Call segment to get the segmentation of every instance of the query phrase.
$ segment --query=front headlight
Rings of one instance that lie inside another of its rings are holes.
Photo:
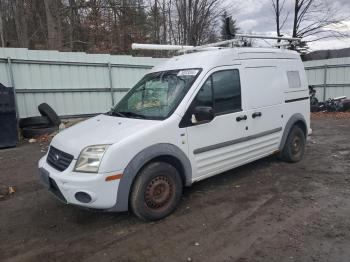
[[[90,146],[83,149],[79,156],[75,166],[74,171],[78,172],[82,172],[97,173],[103,156],[105,152],[108,147],[108,145],[93,145],[95,146]]]

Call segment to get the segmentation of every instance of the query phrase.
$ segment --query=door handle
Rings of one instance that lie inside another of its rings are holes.
[[[239,122],[242,120],[247,120],[247,115],[244,115],[236,117],[236,121]]]
[[[260,112],[254,112],[252,115],[252,117],[253,119],[257,117],[261,117],[262,115],[262,113]]]

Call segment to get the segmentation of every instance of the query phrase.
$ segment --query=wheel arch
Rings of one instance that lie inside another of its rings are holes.
[[[118,188],[116,205],[108,211],[127,211],[129,207],[129,199],[132,186],[135,179],[140,170],[149,163],[157,161],[162,161],[172,165],[179,171],[182,180],[185,186],[191,185],[192,181],[192,170],[190,161],[183,151],[175,145],[164,143],[156,144],[146,148],[137,154],[128,164],[123,173],[123,176],[120,180]]]
[[[305,136],[306,139],[307,137],[308,131],[307,127],[307,123],[303,115],[299,113],[296,113],[291,116],[285,126],[281,141],[279,148],[280,151],[282,151],[286,142],[288,135],[290,132],[293,126],[297,125],[297,126],[301,128]]]
[[[164,162],[169,164],[176,168],[180,175],[183,185],[186,186],[187,184],[186,172],[184,167],[182,163],[179,159],[172,155],[160,155],[150,160],[141,167],[141,169],[147,165],[153,162]]]

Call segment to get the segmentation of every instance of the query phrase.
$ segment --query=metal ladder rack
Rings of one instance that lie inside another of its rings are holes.
[[[179,45],[172,45],[150,44],[146,44],[132,43],[132,50],[157,50],[176,51],[186,53],[186,52],[203,51],[214,50],[223,48],[233,48],[233,44],[238,42],[239,40],[244,38],[255,39],[264,39],[275,40],[288,41],[288,44],[278,44],[274,47],[282,47],[290,45],[301,41],[301,38],[289,37],[281,37],[267,36],[259,35],[239,34],[235,34],[235,38],[228,40],[207,44],[199,46]],[[226,46],[231,44],[231,47]]]

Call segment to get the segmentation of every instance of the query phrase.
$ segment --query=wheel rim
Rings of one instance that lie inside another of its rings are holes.
[[[301,152],[302,144],[302,140],[299,136],[295,136],[292,141],[292,153],[293,155],[297,155]]]
[[[148,207],[155,210],[160,210],[167,207],[171,201],[171,199],[173,195],[174,187],[173,185],[166,176],[157,176],[152,179],[147,186],[145,193],[145,200]]]

